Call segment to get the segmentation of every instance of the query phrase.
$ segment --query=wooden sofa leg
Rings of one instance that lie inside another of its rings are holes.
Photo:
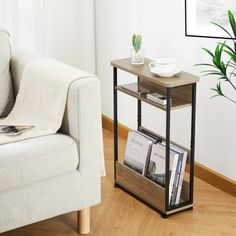
[[[77,218],[78,228],[78,232],[81,234],[86,234],[90,233],[90,208],[87,208],[83,209],[77,212]]]

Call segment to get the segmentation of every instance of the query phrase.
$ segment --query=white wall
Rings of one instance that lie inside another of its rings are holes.
[[[130,56],[130,40],[132,32],[142,33],[144,38],[144,45],[146,53],[153,57],[175,57],[184,70],[194,73],[200,74],[192,65],[200,62],[207,61],[208,57],[200,50],[202,46],[213,48],[217,40],[193,38],[185,38],[184,33],[184,0],[172,1],[150,0],[144,1],[138,0],[59,0],[40,0],[36,1],[26,0],[0,0],[0,25],[6,26],[12,32],[12,39],[17,45],[55,58],[90,72],[95,72],[95,56],[94,11],[94,1],[96,5],[96,34],[97,72],[102,84],[102,109],[104,114],[112,118],[112,68],[109,64],[111,60]],[[196,148],[196,160],[208,167],[236,181],[236,173],[235,169],[236,163],[235,153],[236,139],[236,106],[220,98],[209,100],[212,95],[210,88],[215,86],[216,81],[212,78],[202,78],[198,86],[198,94]],[[189,146],[189,132],[190,124],[189,119],[190,109],[183,109],[178,111],[174,111],[172,115],[172,138],[183,145]],[[122,94],[119,98],[119,122],[136,129],[136,101]],[[161,111],[157,111],[146,105],[144,109],[144,124],[162,134],[165,130],[164,123],[165,114]],[[119,79],[120,83],[135,81],[133,76],[119,72]]]
[[[39,0],[35,1],[29,0],[0,0],[0,25],[8,29],[11,34],[11,42],[17,46],[45,56],[49,56],[91,73],[95,73],[95,41],[94,18],[94,0],[59,0]]]
[[[89,72],[91,73],[95,73],[95,40],[94,17],[94,1],[92,0],[53,0],[44,0],[44,8],[43,12],[44,16],[43,30],[43,54],[52,56],[67,63]]]
[[[102,86],[102,110],[104,115],[113,118],[112,111],[112,67],[109,65],[111,60],[130,56],[130,40],[132,32],[142,33],[144,38],[145,53],[155,58],[168,57],[176,58],[183,70],[200,75],[199,70],[193,67],[193,64],[208,61],[208,57],[202,52],[201,47],[214,48],[217,41],[212,39],[189,38],[184,36],[184,1],[180,0],[172,1],[150,0],[146,1],[134,0],[115,0],[111,1],[103,0],[96,0],[96,24],[97,72],[98,76],[101,80]],[[236,156],[235,152],[236,140],[236,105],[221,98],[209,99],[213,95],[210,88],[215,86],[216,82],[215,78],[201,78],[198,88],[197,99],[197,117],[196,140],[196,161],[236,181]],[[176,141],[186,146],[189,146],[190,114],[190,108],[172,112],[172,138]],[[121,94],[119,97],[119,121],[124,124],[132,128],[136,128],[136,101],[128,96]],[[144,108],[144,124],[162,134],[164,134],[165,130],[164,122],[165,118],[164,112],[156,110],[146,105]],[[118,71],[119,83],[134,81],[135,78],[129,74]]]

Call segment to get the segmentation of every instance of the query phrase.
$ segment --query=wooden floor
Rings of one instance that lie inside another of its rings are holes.
[[[213,187],[198,179],[195,179],[194,207],[193,211],[184,212],[166,219],[162,219],[159,214],[150,209],[121,190],[113,188],[113,143],[112,134],[108,131],[104,130],[105,153],[107,177],[102,179],[102,204],[91,209],[91,227],[92,229],[91,236],[179,236],[216,236],[220,235],[225,236],[227,235],[236,236],[236,198],[233,197]],[[9,236],[63,236],[68,235],[73,236],[77,235],[76,228],[76,214],[72,213],[61,216],[12,231],[0,235]],[[125,146],[125,140],[120,140],[121,156]]]

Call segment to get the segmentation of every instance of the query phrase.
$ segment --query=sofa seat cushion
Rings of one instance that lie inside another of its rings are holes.
[[[60,134],[56,134],[34,138],[18,142],[8,144],[0,145],[0,191],[5,190],[43,180],[58,175],[64,174],[76,169],[79,163],[77,146],[74,140],[68,136]]]

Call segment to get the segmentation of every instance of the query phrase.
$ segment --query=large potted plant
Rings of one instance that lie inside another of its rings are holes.
[[[236,103],[236,99],[229,95],[225,92],[222,86],[222,82],[228,83],[232,90],[236,93],[236,25],[235,18],[232,12],[229,9],[228,14],[228,18],[232,31],[230,32],[222,26],[216,23],[212,23],[222,29],[230,38],[229,40],[222,42],[218,43],[216,47],[214,52],[212,52],[206,48],[202,48],[212,59],[212,63],[207,63],[197,64],[197,66],[205,66],[209,68],[203,71],[204,75],[202,76],[216,76],[218,81],[215,88],[211,89],[216,93],[213,97],[219,96],[225,98],[231,102]]]

